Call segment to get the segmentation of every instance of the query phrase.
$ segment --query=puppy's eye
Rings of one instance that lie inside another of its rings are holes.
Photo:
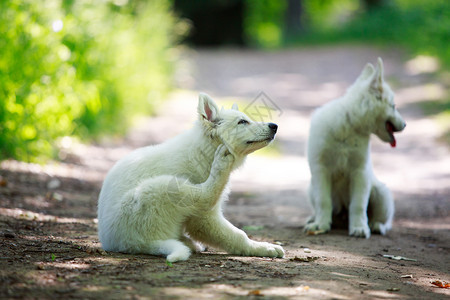
[[[237,123],[240,124],[249,124],[249,122],[247,120],[243,119],[242,119]]]

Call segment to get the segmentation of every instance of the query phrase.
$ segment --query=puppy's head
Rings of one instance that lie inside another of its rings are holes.
[[[199,96],[198,110],[199,118],[203,129],[206,135],[214,141],[225,144],[231,153],[236,156],[244,156],[268,145],[274,138],[278,127],[275,123],[254,122],[245,114],[239,110],[235,103],[231,109],[219,109],[214,101],[207,95],[202,92]]]
[[[368,90],[367,95],[368,99],[364,99],[370,103],[370,110],[369,114],[374,118],[370,118],[373,122],[373,133],[379,137],[383,141],[389,143],[392,147],[396,147],[396,141],[394,136],[394,132],[400,132],[405,128],[406,124],[402,117],[396,108],[394,101],[394,94],[389,85],[384,81],[383,74],[383,62],[379,57],[376,69],[371,64],[367,64],[357,82],[365,82]]]

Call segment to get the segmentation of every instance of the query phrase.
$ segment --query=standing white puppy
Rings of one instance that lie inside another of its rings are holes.
[[[349,88],[344,96],[331,102],[316,110],[312,117],[308,145],[308,160],[312,177],[309,193],[309,197],[315,213],[305,226],[305,231],[315,233],[322,233],[330,230],[333,216],[341,217],[346,210],[349,218],[349,235],[370,238],[371,231],[385,234],[391,227],[394,211],[394,203],[391,193],[385,185],[377,180],[373,172],[370,154],[370,134],[374,134],[395,148],[396,142],[393,133],[404,129],[406,125],[400,114],[395,108],[393,92],[383,78],[383,63],[379,57],[376,69],[371,64],[367,64],[356,82]]]
[[[222,213],[222,206],[227,198],[229,191],[227,187],[230,173],[244,162],[246,155],[269,144],[274,138],[278,125],[271,123],[256,123],[251,120],[234,105],[232,110],[220,110],[212,99],[205,94],[200,94],[198,106],[199,119],[191,130],[183,133],[162,144],[138,149],[116,163],[107,175],[100,193],[98,207],[98,227],[100,240],[104,250],[129,253],[142,253],[167,256],[169,262],[188,260],[192,250],[196,250],[195,241],[222,249],[232,254],[252,256],[283,257],[284,252],[281,246],[250,240],[243,231],[235,227],[225,219]]]

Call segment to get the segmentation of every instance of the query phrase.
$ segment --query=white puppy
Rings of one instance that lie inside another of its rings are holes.
[[[222,207],[229,194],[228,184],[230,173],[244,162],[246,155],[269,144],[274,138],[278,125],[271,123],[256,123],[251,120],[234,105],[232,110],[220,110],[212,99],[205,94],[200,94],[198,106],[199,119],[193,128],[161,144],[138,149],[116,163],[106,177],[99,197],[98,210],[98,227],[100,240],[104,250],[129,253],[142,253],[167,256],[169,263],[188,259],[192,250],[196,250],[195,241],[225,250],[229,253],[239,255],[270,257],[284,257],[284,252],[281,246],[250,240],[243,231],[235,227],[225,219],[222,213]]]
[[[394,204],[391,193],[385,185],[377,180],[373,172],[370,154],[370,136],[372,132],[383,141],[389,143],[395,148],[396,142],[393,133],[404,129],[406,125],[400,114],[395,108],[393,92],[383,78],[383,66],[382,61],[379,57],[376,70],[371,64],[367,64],[356,82],[349,88],[344,96],[331,102],[316,110],[312,117],[307,152],[311,175],[311,183],[309,193],[309,197],[315,213],[305,226],[305,231],[315,233],[329,232],[333,217],[341,217],[348,212],[349,235],[370,238],[371,231],[383,234],[390,229],[394,213]]]

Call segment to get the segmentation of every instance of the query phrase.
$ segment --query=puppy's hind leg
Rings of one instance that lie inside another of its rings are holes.
[[[311,185],[308,189],[308,197],[310,204],[314,210],[315,205],[314,203],[314,199],[312,195],[312,190]],[[311,214],[313,215],[309,216],[306,222],[306,224],[309,224],[314,222],[315,218],[315,214]]]
[[[379,233],[385,235],[387,231],[391,229],[395,209],[394,208],[394,203],[392,195],[390,191],[385,184],[382,183],[377,180],[376,179],[371,190],[368,209],[369,225],[372,232]]]
[[[309,193],[310,201],[313,207],[314,211],[314,216],[310,218],[304,228],[304,231],[307,232],[324,233],[329,231],[331,227],[332,217],[331,182],[326,170],[316,170],[312,175],[310,188]]]
[[[130,192],[127,199],[122,204],[122,213],[118,219],[116,226],[120,234],[120,241],[125,252],[136,253],[143,253],[155,255],[162,255],[166,256],[169,262],[173,262],[187,260],[191,253],[189,246],[184,243],[183,239],[183,220],[194,211],[194,200],[191,195],[195,194],[199,188],[186,179],[178,177],[165,175],[148,179],[141,182],[136,189]]]

